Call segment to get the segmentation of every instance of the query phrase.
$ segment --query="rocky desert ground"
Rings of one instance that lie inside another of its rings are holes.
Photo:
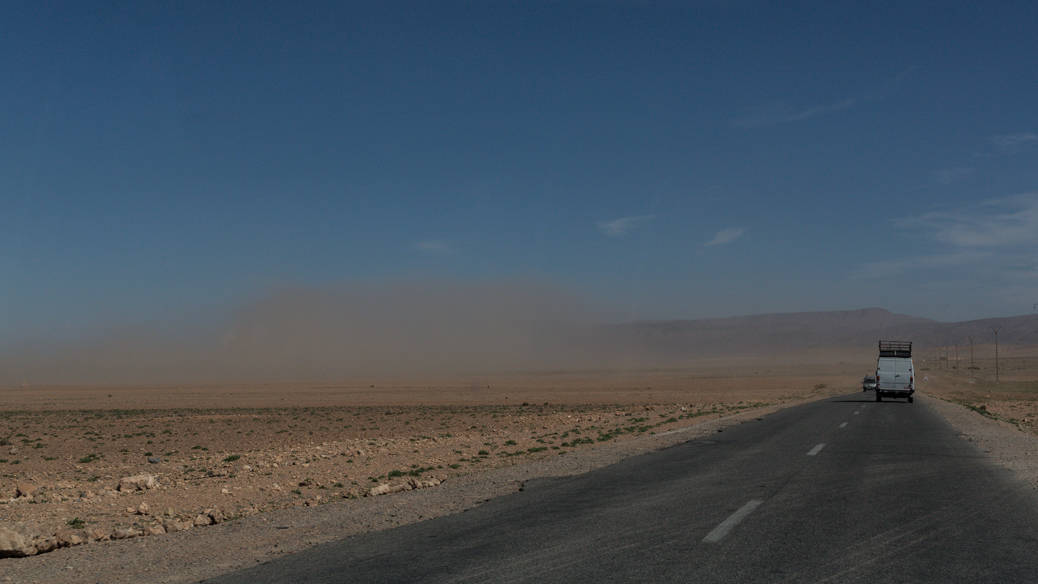
[[[240,551],[226,568],[242,565],[248,541],[270,541],[257,560],[347,534],[389,527],[458,510],[517,488],[525,477],[572,473],[690,437],[689,427],[712,428],[715,421],[747,419],[798,401],[859,391],[861,376],[873,366],[869,354],[825,353],[791,359],[716,360],[681,369],[610,372],[565,372],[444,379],[367,379],[335,384],[294,383],[131,387],[17,387],[4,389],[0,425],[0,540],[5,556],[37,556],[31,569],[16,557],[3,558],[9,577],[48,572],[47,581],[76,581],[56,576],[96,555],[102,567],[112,557],[114,540],[169,542],[172,567],[212,546],[210,532]],[[1020,461],[1017,450],[1032,447],[1033,441],[1011,442],[971,420],[979,414],[1020,434],[1034,432],[1038,415],[1038,349],[1007,348],[1000,360],[1000,380],[995,384],[993,360],[978,355],[973,368],[930,355],[917,358],[923,392],[946,401],[941,412],[965,426],[1001,458]],[[265,533],[275,524],[310,535],[286,545],[287,531]],[[159,581],[186,581],[209,572],[166,573]]]
[[[444,481],[668,431],[700,421],[854,387],[861,365],[847,361],[809,371],[779,362],[756,362],[747,375],[732,374],[746,364],[708,363],[696,371],[647,371],[620,373],[560,373],[424,381],[379,379],[340,384],[251,384],[177,387],[20,387],[4,389],[0,426],[0,519],[5,530],[4,556],[32,555],[105,540],[164,535],[278,510],[436,487]]]

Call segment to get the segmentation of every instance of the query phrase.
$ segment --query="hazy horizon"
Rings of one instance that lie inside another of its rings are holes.
[[[543,282],[515,280],[468,282],[441,280],[401,280],[392,282],[312,287],[282,287],[248,302],[163,321],[153,321],[93,330],[64,339],[42,338],[0,343],[0,384],[63,384],[326,380],[372,376],[479,374],[508,372],[681,366],[710,358],[758,356],[830,348],[871,350],[875,331],[913,331],[927,339],[940,338],[931,328],[945,324],[872,307],[838,311],[741,315],[730,319],[630,321],[618,309]],[[1021,334],[1038,342],[1038,330]],[[1012,331],[1006,330],[1003,340],[1013,341]]]

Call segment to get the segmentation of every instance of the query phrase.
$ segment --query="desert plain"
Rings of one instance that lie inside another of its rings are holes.
[[[0,401],[0,523],[24,535],[26,554],[44,553],[70,546],[204,529],[211,525],[285,509],[338,504],[415,489],[433,489],[462,476],[471,478],[495,469],[600,449],[735,414],[861,391],[861,378],[875,366],[869,349],[831,349],[780,355],[705,360],[674,368],[601,371],[565,371],[429,378],[366,378],[333,383],[233,383],[202,385],[6,387]],[[1038,429],[1038,350],[1032,347],[1003,347],[997,384],[993,361],[981,347],[971,367],[936,350],[916,357],[921,391],[1032,433]]]

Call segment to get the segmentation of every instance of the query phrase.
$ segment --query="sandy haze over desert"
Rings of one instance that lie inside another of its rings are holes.
[[[97,327],[72,338],[13,339],[0,347],[0,383],[8,386],[323,381],[365,378],[391,379],[565,371],[619,371],[666,367],[698,367],[729,358],[789,361],[784,355],[826,361],[825,352],[835,350],[868,356],[878,338],[911,338],[921,346],[964,345],[971,336],[979,343],[990,342],[990,326],[1000,325],[1003,344],[1024,344],[1038,340],[1038,315],[948,324],[874,308],[841,311],[777,314],[694,320],[628,321],[618,309],[545,282],[416,280],[282,288],[230,307],[196,312],[178,319],[130,325]]]
[[[9,344],[0,359],[1,381],[8,384],[72,383],[128,383],[318,380],[363,376],[389,376],[577,368],[601,365],[600,354],[596,354],[593,324],[608,321],[609,314],[556,287],[528,282],[467,283],[440,281],[403,282],[281,289],[231,308],[173,322],[111,327],[83,333],[77,339],[24,341]]]

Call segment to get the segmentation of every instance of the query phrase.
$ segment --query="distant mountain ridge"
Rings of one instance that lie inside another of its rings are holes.
[[[993,340],[992,327],[1000,327],[999,341],[1008,344],[1038,344],[1038,314],[947,323],[919,317],[894,313],[881,308],[867,308],[858,310],[769,314],[693,320],[647,321],[608,325],[601,332],[613,349],[658,357],[675,357],[692,354],[704,356],[834,347],[870,346],[880,339],[896,339],[911,340],[921,346],[965,345],[971,335],[977,343],[989,343]]]

